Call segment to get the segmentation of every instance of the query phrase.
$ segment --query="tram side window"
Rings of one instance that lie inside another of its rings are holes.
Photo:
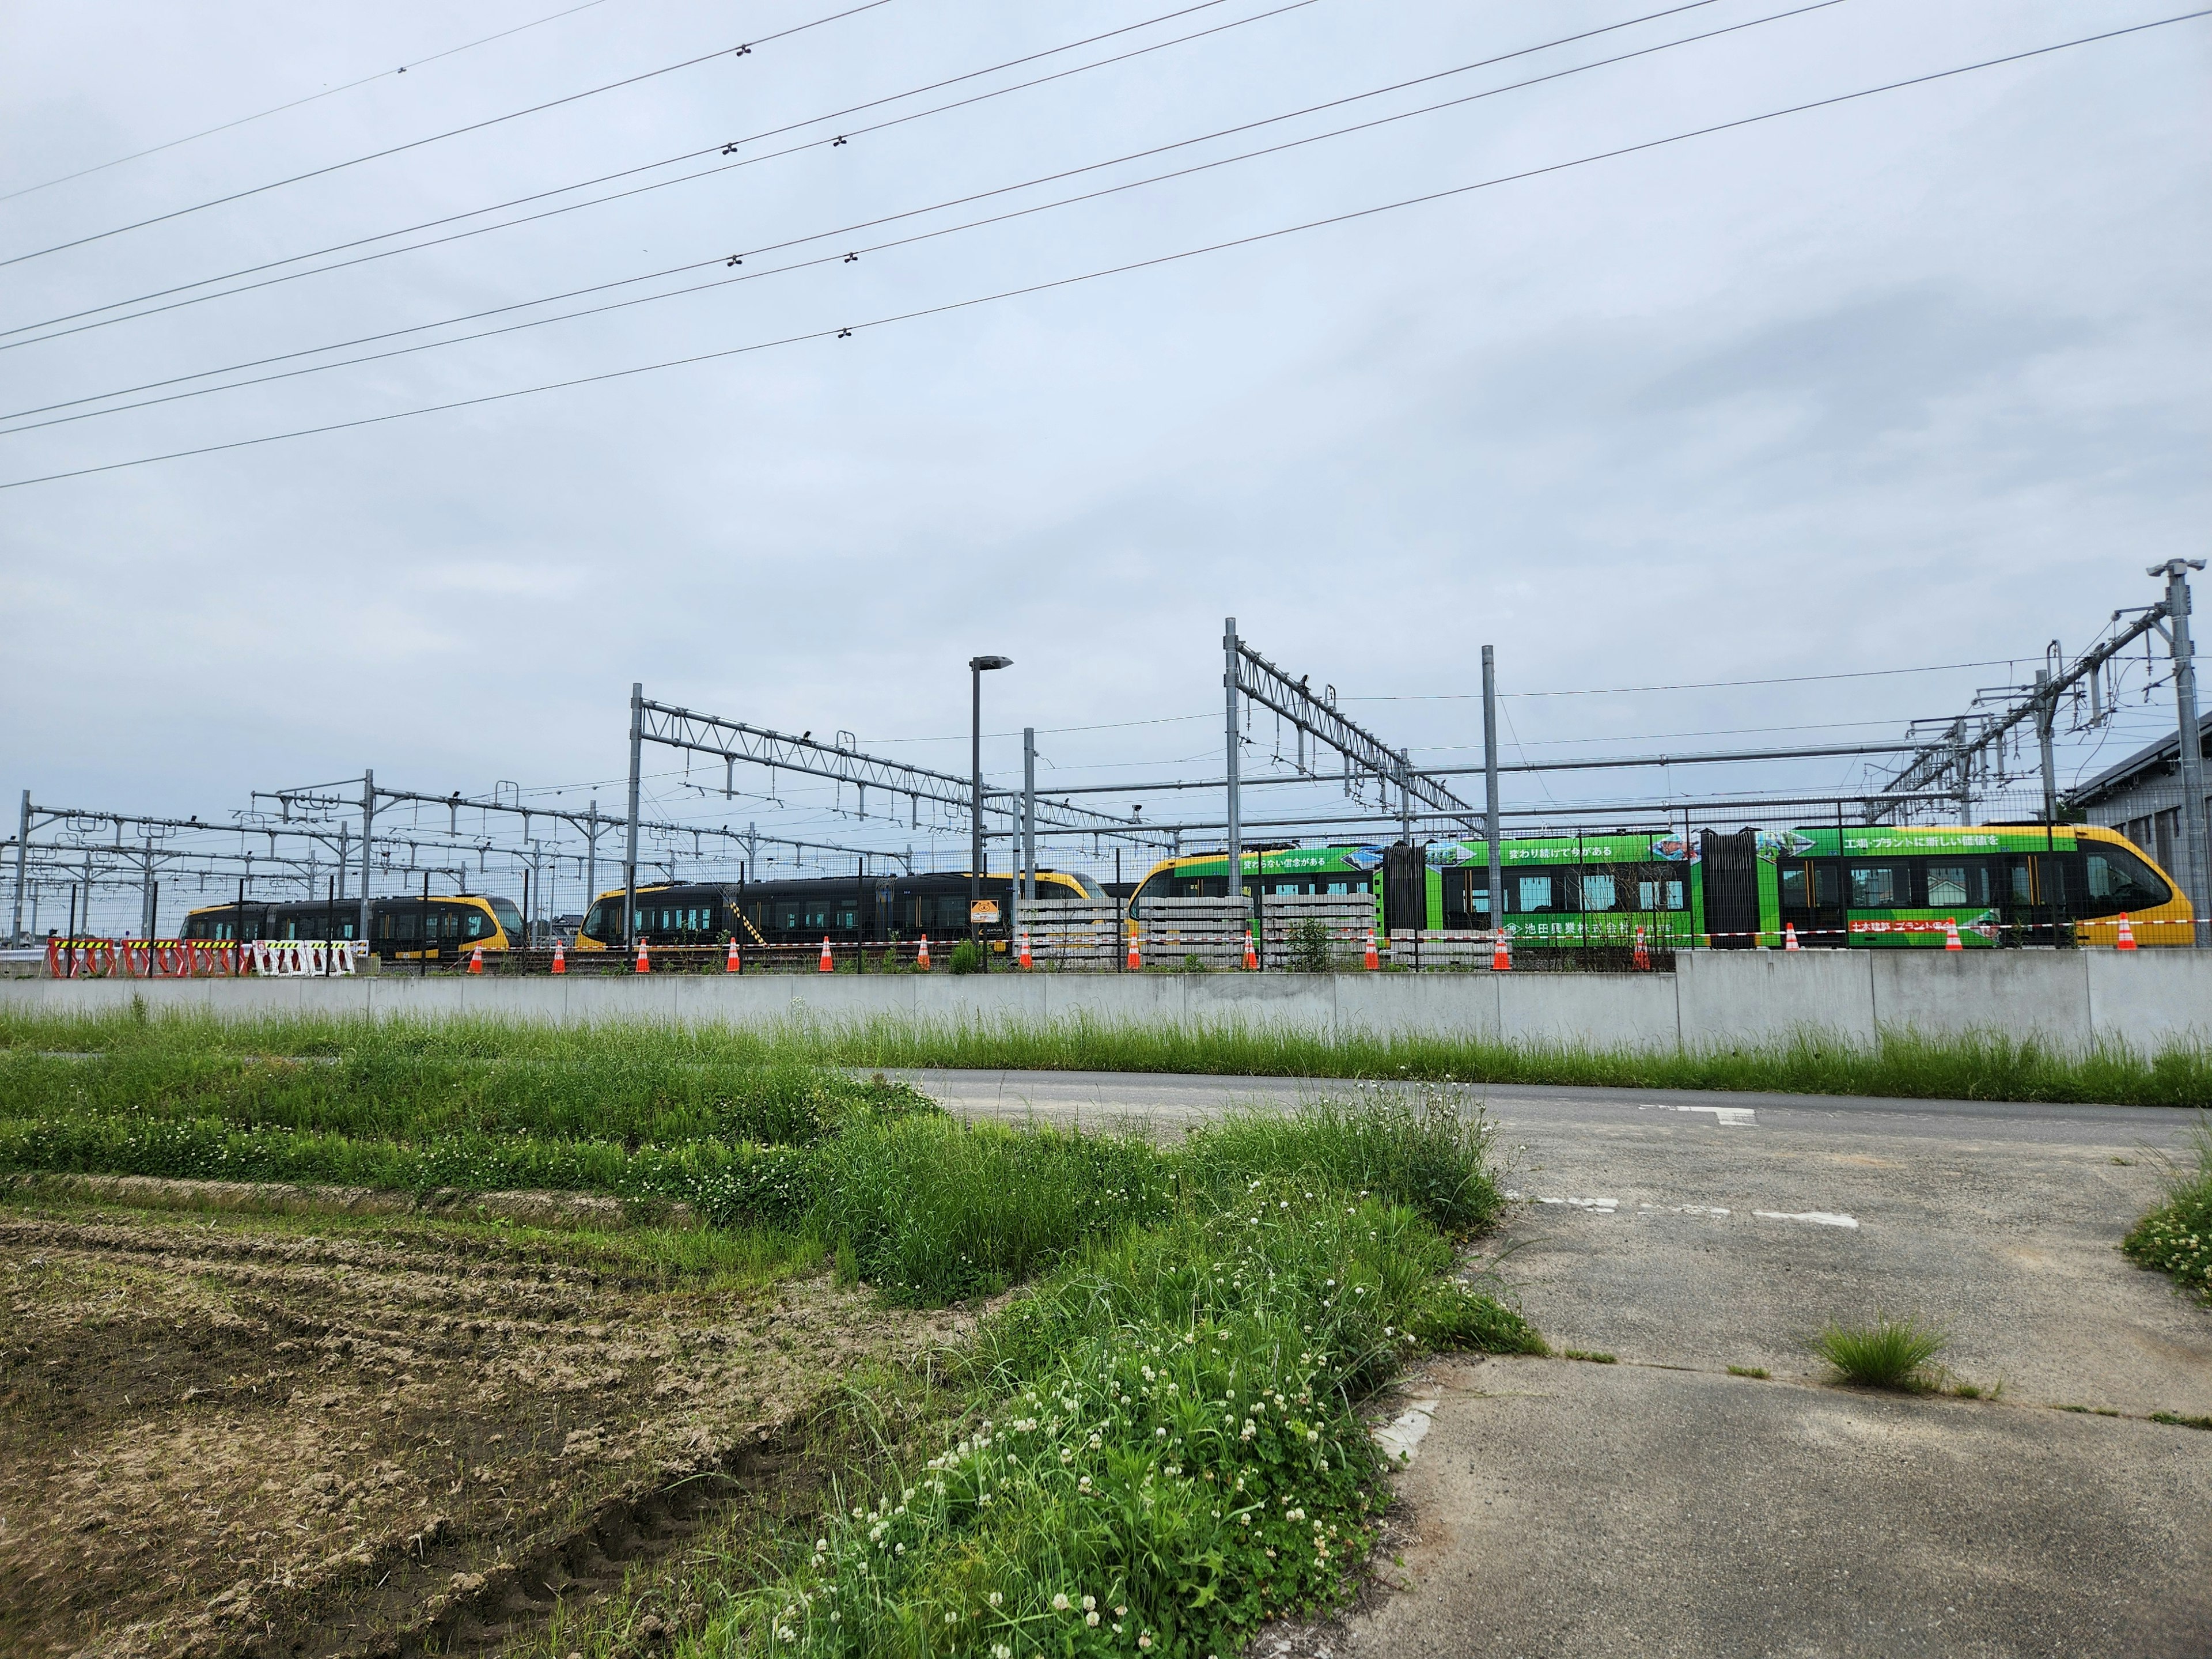
[[[1637,909],[1648,912],[1664,910],[1680,911],[1686,908],[1686,884],[1677,872],[1666,866],[1647,866],[1639,871],[1637,880]]]
[[[1933,908],[1988,905],[1991,901],[1988,866],[1980,863],[1930,862],[1926,867],[1927,905]]]
[[[1518,873],[1508,878],[1507,892],[1509,903],[1514,914],[1537,914],[1554,912],[1564,908],[1563,882],[1559,877],[1550,874]]]
[[[1849,870],[1850,906],[1856,910],[1904,908],[1912,904],[1910,866],[1901,864],[1854,865]]]
[[[1620,884],[1613,872],[1589,871],[1580,876],[1580,909],[1585,912],[1606,912],[1620,908]]]

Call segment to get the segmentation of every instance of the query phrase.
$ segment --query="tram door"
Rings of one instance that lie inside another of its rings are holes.
[[[1385,849],[1383,869],[1384,925],[1387,933],[1393,937],[1427,928],[1428,920],[1426,843],[1411,844],[1401,842]]]
[[[1747,829],[1729,836],[1708,830],[1701,833],[1701,854],[1705,928],[1714,948],[1749,949],[1756,945],[1759,923],[1757,872],[1757,836],[1754,830]]]
[[[1778,870],[1779,920],[1794,927],[1799,939],[1807,945],[1842,945],[1849,943],[1844,908],[1842,862],[1835,859],[1789,859],[1782,860]]]

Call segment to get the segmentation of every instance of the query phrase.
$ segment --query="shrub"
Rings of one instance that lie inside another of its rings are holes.
[[[1327,926],[1317,918],[1307,917],[1294,923],[1288,933],[1286,966],[1289,971],[1312,974],[1326,974],[1331,970],[1330,939]]]
[[[963,939],[956,944],[949,955],[948,964],[951,972],[957,975],[977,974],[985,970],[981,948],[973,939]]]
[[[2143,1215],[2123,1242],[2122,1251],[2141,1267],[2169,1273],[2181,1288],[2212,1302],[2212,1121],[2201,1117],[2191,1131],[2196,1167],[2178,1169],[2169,1179],[2167,1201]]]

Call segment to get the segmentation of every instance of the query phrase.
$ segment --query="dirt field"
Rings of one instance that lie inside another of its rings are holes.
[[[765,1281],[658,1273],[618,1236],[419,1220],[142,1211],[16,1196],[0,1203],[0,1653],[33,1654],[325,1656],[489,1650],[531,1626],[560,1591],[574,1606],[619,1586],[625,1565],[682,1538],[706,1507],[750,1494],[806,1501],[792,1424],[859,1357],[894,1355],[954,1334],[954,1319],[890,1314],[821,1274]]]

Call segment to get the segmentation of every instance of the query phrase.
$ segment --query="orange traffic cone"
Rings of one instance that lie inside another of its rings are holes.
[[[471,975],[482,975],[483,971],[483,950],[480,944],[472,950],[466,972]]]
[[[550,971],[553,975],[562,975],[566,974],[565,954],[562,942],[556,939],[551,963]]]
[[[733,933],[729,940],[726,961],[726,974],[739,974],[742,970],[738,944]]]
[[[1635,930],[1632,957],[1632,965],[1636,969],[1649,971],[1650,965],[1644,927],[1639,927]],[[1794,939],[1788,948],[1796,948]]]
[[[1033,968],[1033,963],[1028,933],[1024,927],[1019,934],[1018,962],[1020,969],[1026,970]]]
[[[927,972],[932,968],[927,939],[925,935],[921,937],[916,959],[916,965],[919,971]]]
[[[2133,933],[2129,913],[2122,912],[2118,919],[2118,933],[2114,948],[2122,951],[2136,951],[2138,947]]]
[[[1243,966],[1246,971],[1258,971],[1259,966],[1255,941],[1251,933],[1248,931],[1245,938]]]
[[[1380,964],[1375,932],[1371,928],[1366,931],[1364,956],[1364,968],[1365,971],[1379,971]]]
[[[834,972],[834,963],[830,939],[826,935],[823,939],[817,971],[827,974]]]
[[[1141,971],[1141,966],[1138,933],[1133,926],[1128,933],[1126,958],[1126,969],[1129,971]]]
[[[646,939],[640,937],[635,963],[635,972],[641,975],[649,973],[650,968]]]
[[[1955,918],[1945,918],[1945,941],[1944,949],[1948,951],[1959,951],[1964,949]]]
[[[1493,971],[1509,971],[1512,967],[1509,934],[1502,927],[1496,934],[1492,968]]]
[[[1786,923],[1784,931],[1784,939],[1783,947],[1785,951],[1799,951],[1802,948],[1794,927],[1794,923]]]

